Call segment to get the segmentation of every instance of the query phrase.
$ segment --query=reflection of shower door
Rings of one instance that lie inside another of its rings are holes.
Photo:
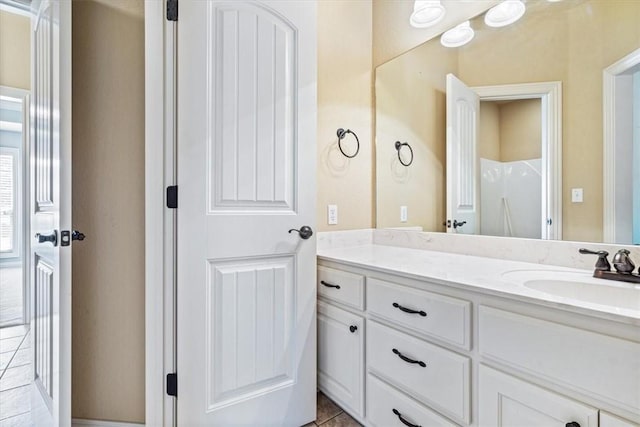
[[[31,404],[32,421],[38,426],[71,426],[71,252],[69,247],[69,237],[65,240],[61,235],[61,229],[70,230],[71,210],[71,2],[63,0],[44,0],[33,4],[35,12],[32,21],[32,131],[30,184],[30,203],[31,231],[37,238],[30,240],[31,287],[32,293],[33,374],[34,379]]]
[[[479,199],[476,149],[478,138],[479,96],[451,73],[446,78],[447,112],[447,220],[454,224],[454,221],[467,223],[460,227],[451,226],[447,231],[467,234],[476,234],[479,226]]]

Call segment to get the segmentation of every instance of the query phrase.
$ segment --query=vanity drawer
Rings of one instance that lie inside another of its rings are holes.
[[[479,351],[481,355],[498,361],[504,364],[608,403],[636,414],[640,414],[640,344],[622,339],[609,336],[485,306],[479,306]]]
[[[470,358],[459,355],[370,320],[367,331],[367,353],[369,371],[411,394],[427,405],[453,418],[468,423],[470,418]]]
[[[375,427],[402,426],[404,424],[400,419],[400,415],[406,421],[412,424],[420,426],[437,426],[452,427],[456,425],[454,424],[395,389],[374,376],[369,374],[367,377],[367,415],[368,425]]]
[[[470,321],[471,303],[466,301],[424,291],[413,289],[408,287],[371,278],[367,278],[367,310],[374,315],[404,326],[416,331],[439,339],[446,342],[470,350]],[[411,313],[406,310],[416,311],[419,313]]]
[[[364,310],[364,276],[327,267],[322,266],[318,266],[318,276],[317,291],[319,295],[329,299],[360,310]]]

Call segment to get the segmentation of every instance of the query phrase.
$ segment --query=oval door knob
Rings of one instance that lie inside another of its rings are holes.
[[[565,424],[566,427],[580,427],[580,424],[577,422],[573,421]]]
[[[37,239],[38,243],[42,243],[49,242],[53,244],[53,246],[57,246],[57,237],[58,239],[57,231],[54,230],[51,234],[45,235],[47,234],[36,233],[35,236],[36,240]]]
[[[304,225],[306,226],[302,226],[299,230],[297,229],[291,229],[287,232],[292,233],[290,232],[294,231],[298,232],[301,238],[307,240],[305,239],[309,239],[313,234],[313,230],[311,228],[311,227]]]
[[[358,326],[352,325],[349,328],[349,329],[351,333],[355,333],[355,330],[356,332],[358,328],[356,327]]]

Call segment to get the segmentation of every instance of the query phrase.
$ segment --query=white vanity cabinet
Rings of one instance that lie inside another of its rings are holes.
[[[364,383],[365,323],[362,311],[364,300],[363,292],[364,276],[329,268],[318,267],[318,294],[321,298],[318,302],[317,324],[318,332],[318,387],[327,395],[353,416],[361,420],[364,415]]]
[[[366,426],[383,427],[403,426],[562,427],[640,427],[640,327],[637,322],[604,318],[557,305],[523,299],[457,283],[442,284],[422,277],[410,277],[400,272],[381,270],[373,266],[346,264],[320,258],[318,275],[319,388]],[[356,333],[349,330],[350,325],[357,325]],[[331,286],[320,285],[321,279]]]

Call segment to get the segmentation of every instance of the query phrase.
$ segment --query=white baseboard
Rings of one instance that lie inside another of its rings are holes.
[[[137,427],[144,426],[144,424],[135,423],[119,422],[106,421],[83,419],[72,419],[72,427]]]

